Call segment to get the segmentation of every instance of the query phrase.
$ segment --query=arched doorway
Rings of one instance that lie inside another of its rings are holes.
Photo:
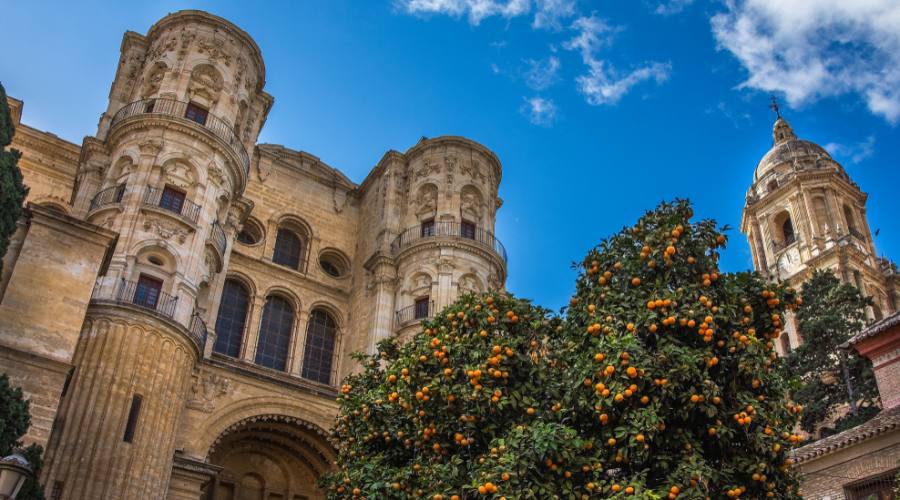
[[[223,468],[217,478],[210,483],[206,490],[205,500],[312,500],[324,498],[324,493],[317,488],[317,481],[331,466],[333,454],[321,430],[314,426],[298,419],[281,415],[261,415],[245,419],[231,426],[220,435],[210,450],[207,462]]]

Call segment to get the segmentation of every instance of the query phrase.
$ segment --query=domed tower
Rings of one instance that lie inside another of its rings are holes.
[[[898,308],[898,281],[890,263],[877,257],[866,216],[867,196],[825,149],[812,142],[798,139],[789,123],[779,114],[773,128],[773,145],[757,166],[742,215],[741,230],[748,238],[755,269],[772,281],[785,282],[798,290],[815,269],[831,269],[839,278],[858,287],[864,294],[872,297],[875,304],[868,313],[875,319]],[[777,349],[783,354],[801,343],[791,316]]]
[[[72,373],[47,450],[44,483],[66,498],[163,498],[171,469],[176,430],[193,368],[206,349],[211,297],[217,298],[235,230],[251,207],[241,196],[249,178],[250,151],[273,100],[264,91],[264,65],[258,47],[246,33],[224,20],[201,11],[180,11],[162,19],[144,36],[129,31],[123,38],[119,67],[110,92],[109,107],[100,120],[97,136],[84,139],[73,204],[76,216],[119,233],[117,241],[100,273],[75,354]]]
[[[421,141],[404,153],[388,152],[373,172],[379,177],[362,183],[364,191],[360,241],[374,241],[373,250],[360,252],[370,279],[360,310],[359,322],[371,329],[367,344],[353,347],[371,352],[378,340],[395,334],[405,340],[418,330],[420,322],[431,317],[466,292],[480,293],[503,289],[507,273],[505,249],[494,233],[496,213],[502,203],[498,195],[502,167],[497,156],[483,145],[462,137],[442,136]],[[382,183],[381,189],[374,189],[377,181]]]

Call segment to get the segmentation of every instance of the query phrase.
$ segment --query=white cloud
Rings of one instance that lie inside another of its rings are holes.
[[[900,121],[900,2],[892,0],[726,0],[726,11],[711,18],[712,29],[719,46],[731,52],[750,74],[740,86],[771,92],[782,92],[793,107],[824,98],[854,93],[865,102],[871,112],[893,123]]]
[[[850,146],[838,143],[827,143],[824,147],[831,155],[841,158],[849,159],[853,164],[857,164],[868,158],[874,153],[875,135],[869,135],[866,139]]]
[[[576,19],[572,27],[579,33],[563,45],[566,49],[579,51],[588,70],[587,74],[579,76],[576,80],[579,91],[584,95],[587,102],[592,105],[613,104],[617,102],[634,86],[644,81],[651,80],[661,83],[667,79],[671,71],[671,64],[665,63],[653,62],[624,73],[618,70],[608,62],[598,57],[597,52],[603,47],[612,43],[612,38],[621,28],[611,26],[601,19],[593,15]]]
[[[682,12],[687,7],[692,4],[695,0],[669,0],[658,3],[654,11],[657,15],[673,15]]]
[[[536,11],[532,25],[534,28],[558,30],[562,28],[562,20],[572,17],[575,13],[576,7],[576,0],[536,0]]]
[[[409,14],[441,14],[456,17],[466,16],[471,24],[477,25],[484,19],[495,16],[499,16],[508,19],[525,15],[534,12],[534,18],[532,24],[533,28],[558,30],[561,26],[561,20],[574,16],[577,0],[395,0],[395,4]]]
[[[529,98],[525,98],[523,104],[519,110],[527,116],[532,124],[545,127],[550,127],[557,119],[558,109],[554,102],[550,99],[546,99],[536,96]]]
[[[409,14],[442,14],[456,17],[467,16],[471,24],[478,25],[483,19],[494,16],[501,16],[505,18],[511,18],[523,15],[529,12],[531,7],[531,0],[398,0],[397,4]]]
[[[539,60],[529,59],[525,61],[527,68],[524,72],[525,81],[529,88],[539,91],[548,88],[558,81],[559,77],[558,74],[561,64],[559,58],[555,56],[551,56],[547,58]]]
[[[660,83],[668,79],[671,69],[671,64],[655,62],[643,67],[621,74],[605,61],[594,59],[588,62],[589,70],[588,74],[580,76],[576,79],[579,91],[585,96],[587,102],[592,105],[615,104],[634,86],[644,81],[653,80]]]

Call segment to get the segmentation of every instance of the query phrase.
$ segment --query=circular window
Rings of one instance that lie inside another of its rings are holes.
[[[162,266],[164,265],[164,261],[159,257],[155,255],[151,255],[147,257],[147,261],[152,264],[158,266]]]
[[[263,239],[263,233],[261,225],[253,219],[248,219],[241,230],[236,237],[237,241],[245,245],[256,245]]]
[[[347,272],[348,266],[345,259],[341,255],[334,251],[327,251],[320,254],[319,262],[321,269],[327,274],[336,278],[342,278]]]

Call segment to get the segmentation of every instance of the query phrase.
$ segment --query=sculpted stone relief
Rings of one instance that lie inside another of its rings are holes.
[[[164,240],[173,240],[182,245],[186,240],[188,233],[186,230],[170,222],[149,216],[144,219],[143,226],[144,231],[155,232]]]
[[[193,70],[191,76],[188,93],[193,98],[202,98],[213,104],[218,101],[219,95],[223,88],[223,81],[222,77],[216,69],[208,65],[200,65]]]
[[[163,167],[164,174],[166,183],[176,186],[183,189],[188,189],[197,185],[197,181],[193,169],[188,165],[183,162],[176,161],[166,163]]]
[[[477,222],[481,221],[483,214],[483,206],[484,206],[481,195],[476,189],[470,186],[466,186],[461,193],[461,212],[464,217],[470,218]]]
[[[225,377],[210,373],[206,374],[195,375],[192,380],[191,391],[188,397],[187,406],[190,408],[205,412],[210,414],[215,408],[216,404],[216,400],[231,393],[233,389],[229,379]]]
[[[233,58],[226,48],[226,44],[224,40],[219,38],[204,38],[206,37],[197,39],[197,49],[198,53],[207,55],[207,56],[211,61],[216,62],[220,61],[226,66],[230,66]]]
[[[478,279],[472,274],[466,274],[460,278],[458,285],[460,295],[467,293],[481,293],[481,288]]]
[[[437,200],[438,192],[437,187],[432,184],[426,184],[420,188],[418,196],[416,201],[417,209],[416,213],[420,215],[432,213],[436,212],[437,208]]]
[[[161,86],[166,74],[168,67],[162,62],[156,62],[148,72],[144,79],[143,87],[141,95],[145,98],[157,93]]]

